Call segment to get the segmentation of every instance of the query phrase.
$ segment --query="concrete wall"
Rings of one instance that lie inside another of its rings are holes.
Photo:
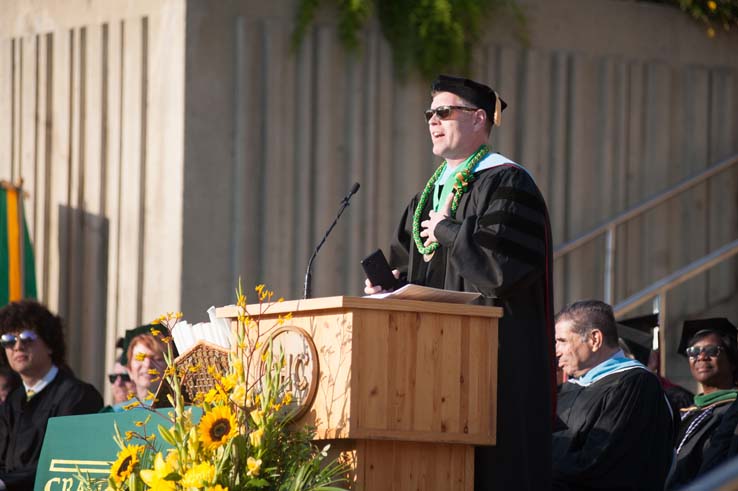
[[[11,115],[0,122],[0,178],[23,178],[31,195],[26,206],[36,249],[41,297],[70,320],[71,364],[89,379],[100,384],[104,352],[109,356],[115,335],[166,310],[182,309],[190,321],[202,320],[207,306],[231,303],[239,276],[248,289],[263,281],[285,298],[300,296],[307,258],[334,217],[341,199],[356,180],[363,186],[314,264],[314,295],[360,294],[363,279],[358,260],[377,246],[386,247],[397,218],[411,195],[421,188],[439,162],[432,155],[422,113],[429,103],[427,80],[396,78],[389,48],[375,23],[366,28],[360,54],[347,54],[338,44],[333,11],[325,9],[297,52],[289,50],[294,1],[207,0],[107,1],[0,0],[0,112]],[[556,243],[563,242],[703,168],[738,151],[738,36],[706,38],[703,29],[674,8],[619,0],[525,0],[532,42],[523,48],[512,35],[509,18],[494,19],[475,53],[472,75],[496,87],[510,105],[492,139],[494,148],[531,169],[549,203]],[[736,237],[736,173],[730,172],[619,231],[616,294],[620,300],[666,273]],[[579,298],[602,296],[601,244],[595,244],[556,264],[556,305]],[[735,291],[735,263],[688,284],[672,297],[673,318],[704,310]],[[670,328],[668,349],[675,347],[675,330]]]
[[[111,2],[106,0],[34,1],[0,1],[0,115],[0,175],[9,180],[23,179],[30,197],[26,202],[26,215],[34,244],[39,297],[66,320],[69,364],[85,378],[102,388],[105,368],[112,365],[115,340],[122,332],[179,306],[181,269],[184,108],[184,2],[174,0]]]

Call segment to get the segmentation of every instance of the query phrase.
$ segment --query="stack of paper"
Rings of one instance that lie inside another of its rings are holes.
[[[201,340],[217,345],[230,350],[234,343],[230,327],[228,323],[225,319],[220,319],[215,316],[215,307],[213,306],[207,311],[210,321],[192,324],[186,321],[181,321],[176,324],[172,330],[172,337],[179,353],[183,353],[189,349]]]

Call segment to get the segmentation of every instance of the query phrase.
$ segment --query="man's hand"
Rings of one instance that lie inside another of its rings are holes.
[[[370,282],[368,278],[365,281],[365,286],[364,290],[365,294],[370,295],[378,293],[385,291],[380,284],[375,286]],[[395,277],[395,278],[399,279],[400,274],[399,270],[395,269],[391,271]]]
[[[450,216],[451,204],[453,200],[454,194],[452,191],[448,196],[444,205],[438,212],[431,210],[429,213],[429,219],[421,222],[421,226],[423,229],[420,233],[420,237],[427,237],[424,246],[426,247],[437,240],[435,236],[435,228],[439,222]]]

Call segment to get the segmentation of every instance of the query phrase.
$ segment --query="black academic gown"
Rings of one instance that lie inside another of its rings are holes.
[[[557,406],[560,427],[553,434],[553,471],[554,489],[573,491],[608,490],[629,491],[657,491],[663,489],[673,456],[674,426],[671,412],[658,379],[654,374],[643,368],[633,368],[628,370],[607,375],[586,387],[569,382],[561,384]]]
[[[102,397],[94,387],[75,378],[70,371],[60,368],[56,377],[41,391],[27,401],[23,385],[11,393],[5,403],[0,408],[0,476],[9,491],[21,490],[26,491],[33,489],[38,461],[46,429],[47,421],[50,417],[95,413],[103,407]],[[81,444],[85,437],[81,437]]]
[[[676,440],[677,458],[675,467],[669,478],[667,485],[667,490],[674,490],[679,489],[696,478],[703,461],[703,453],[710,443],[712,435],[719,426],[725,414],[735,399],[731,399],[713,404],[700,409],[695,408],[689,411],[685,412],[680,424],[679,432]]]
[[[719,466],[725,462],[738,456],[738,399],[726,408],[722,415],[722,419],[704,448],[702,463],[699,471],[698,476],[705,474]]]
[[[551,234],[546,205],[534,182],[524,170],[512,165],[503,165],[478,172],[461,200],[455,216],[440,222],[435,231],[440,246],[429,263],[425,263],[412,238],[413,213],[419,200],[418,194],[405,210],[390,249],[390,265],[400,270],[402,278],[413,283],[450,290],[482,293],[480,303],[503,307],[504,315],[499,324],[498,410],[497,441],[496,447],[477,447],[475,454],[475,490],[526,490],[537,491],[550,489],[550,440],[555,394],[551,276]],[[422,219],[427,219],[433,201],[429,198]]]

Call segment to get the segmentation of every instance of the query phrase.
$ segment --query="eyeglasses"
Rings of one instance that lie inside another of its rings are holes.
[[[718,356],[720,352],[724,350],[723,346],[714,345],[707,345],[702,347],[694,346],[689,347],[686,349],[686,353],[689,358],[698,358],[701,353],[710,358],[714,358]]]
[[[444,120],[448,118],[451,114],[454,109],[469,111],[476,111],[479,109],[477,108],[463,106],[445,105],[423,111],[427,122],[430,121],[434,114],[438,116],[439,119]]]
[[[8,333],[1,335],[0,338],[0,344],[4,348],[8,349],[14,347],[17,341],[20,341],[22,345],[26,345],[31,343],[38,339],[38,335],[33,331],[29,330],[26,330],[17,335]]]
[[[110,373],[112,374],[108,374],[108,379],[111,384],[115,383],[118,377],[120,377],[122,382],[126,383],[131,381],[130,377],[128,373]]]

